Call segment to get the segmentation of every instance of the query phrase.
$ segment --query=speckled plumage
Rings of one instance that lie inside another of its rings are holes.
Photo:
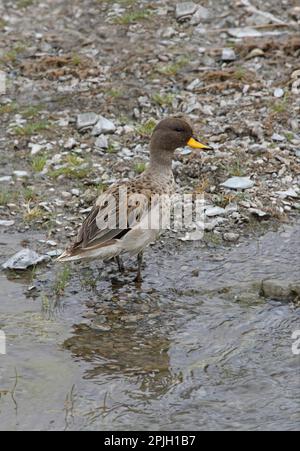
[[[172,168],[172,161],[176,148],[185,146],[194,135],[189,124],[181,119],[175,118],[169,118],[160,122],[155,129],[152,136],[150,146],[150,165],[143,174],[129,182],[120,182],[114,185],[98,198],[92,210],[82,225],[74,242],[57,260],[62,261],[70,261],[95,258],[108,259],[127,253],[134,255],[140,254],[146,247],[158,237],[161,232],[157,227],[146,227],[147,218],[155,209],[159,208],[155,202],[156,196],[171,195],[175,192],[175,183]],[[127,222],[121,224],[121,215],[119,210],[124,207],[127,211]],[[126,197],[120,199],[120,190],[126,190]],[[134,195],[138,195],[138,203],[135,199]],[[113,197],[114,201],[110,202]]]

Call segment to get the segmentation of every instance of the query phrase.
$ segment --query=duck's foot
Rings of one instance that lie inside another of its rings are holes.
[[[138,254],[138,270],[137,275],[135,279],[135,283],[140,284],[141,284],[143,279],[142,278],[142,272],[143,256],[143,252],[142,252]]]
[[[118,263],[118,268],[120,273],[124,273],[125,271],[125,267],[121,257],[119,256],[117,256],[116,259],[117,265]]]

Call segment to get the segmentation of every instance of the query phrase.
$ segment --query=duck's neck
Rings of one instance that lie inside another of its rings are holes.
[[[173,157],[172,153],[166,152],[162,150],[158,149],[151,148],[150,160],[150,164],[148,170],[148,171],[157,176],[168,177],[172,174],[172,163]]]

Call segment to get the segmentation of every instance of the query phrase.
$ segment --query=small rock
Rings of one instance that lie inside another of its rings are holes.
[[[222,186],[226,188],[239,190],[248,189],[252,188],[255,184],[249,177],[234,177],[229,179],[220,186]]]
[[[18,171],[19,170],[15,171],[14,170],[13,175],[14,175],[19,178],[25,178],[29,177],[29,175],[27,171],[20,171],[22,170]]]
[[[297,192],[293,189],[291,187],[291,189],[284,191],[279,191],[275,193],[278,195],[283,199],[290,197],[294,198],[298,198],[299,196]]]
[[[100,116],[95,113],[82,113],[77,116],[77,129],[80,131],[85,131],[93,127],[97,122]]]
[[[250,208],[249,211],[249,212],[255,216],[259,217],[257,218],[262,218],[266,219],[270,217],[270,214],[259,209],[254,208]]]
[[[258,57],[261,57],[265,55],[265,54],[263,50],[259,48],[257,48],[253,49],[247,56],[246,59],[250,59]]]
[[[187,234],[183,237],[178,238],[182,241],[199,241],[203,239],[204,234],[202,230],[196,230],[196,231],[185,233]]]
[[[23,270],[42,262],[49,261],[49,256],[45,255],[40,255],[33,251],[29,249],[23,249],[13,256],[1,266],[5,269],[10,269]]]
[[[285,137],[279,134],[275,133],[273,134],[271,139],[274,141],[281,142],[285,141],[286,139]]]
[[[176,9],[175,16],[178,21],[182,21],[190,19],[192,16],[196,11],[198,7],[198,5],[193,2],[185,2],[177,4]]]
[[[113,122],[107,119],[102,116],[100,116],[100,118],[93,128],[92,133],[93,136],[98,136],[102,134],[114,133],[116,129],[116,127]]]
[[[108,144],[108,140],[106,136],[104,135],[100,135],[97,139],[95,143],[95,147],[99,149],[107,149],[109,145]]]
[[[214,217],[223,215],[227,212],[226,211],[224,208],[218,207],[212,207],[214,208],[209,208],[205,211],[205,215],[208,217]]]
[[[231,36],[239,39],[246,38],[261,37],[262,35],[262,33],[252,28],[246,27],[244,28],[231,28],[228,30],[228,34]]]
[[[2,176],[4,177],[0,177],[0,183],[6,183],[11,181],[12,179],[12,177],[10,176]]]
[[[71,138],[73,137],[69,138],[67,142],[65,143],[64,147],[65,149],[70,150],[77,146],[77,141],[73,138]]]
[[[31,143],[29,144],[29,148],[31,148],[31,155],[35,155],[40,152],[43,148],[43,146],[39,144],[35,144]]]
[[[222,60],[226,62],[226,61],[230,62],[231,61],[235,61],[236,59],[236,54],[234,50],[235,49],[229,48],[224,48],[222,52]]]
[[[15,223],[15,221],[11,220],[0,220],[0,226],[5,227],[9,227],[14,225]]]
[[[279,98],[283,97],[284,95],[284,90],[282,88],[278,88],[276,89],[275,89],[274,93],[274,97]]]
[[[269,279],[271,280],[266,280],[262,282],[261,295],[264,297],[283,302],[287,302],[295,300],[300,294],[300,284],[291,282],[287,280],[281,280],[273,279],[275,280]]]
[[[193,25],[199,25],[201,22],[206,20],[210,18],[210,11],[206,8],[200,5],[197,8],[196,12],[193,15],[190,22],[192,26]]]
[[[239,240],[240,236],[239,234],[235,233],[224,233],[223,237],[225,241],[230,242],[237,242]]]

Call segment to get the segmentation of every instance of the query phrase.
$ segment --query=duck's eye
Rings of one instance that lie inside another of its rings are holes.
[[[179,128],[175,128],[176,133],[177,132],[180,132],[181,133],[185,131],[183,129],[178,127]]]

